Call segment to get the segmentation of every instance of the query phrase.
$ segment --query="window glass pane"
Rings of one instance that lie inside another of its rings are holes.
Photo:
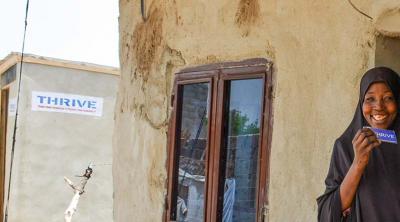
[[[229,99],[226,109],[225,128],[224,138],[225,144],[224,161],[221,161],[225,166],[224,192],[223,213],[222,217],[224,222],[252,222],[256,221],[256,217],[257,195],[256,195],[258,168],[259,141],[260,131],[260,120],[262,109],[263,79],[248,79],[246,80],[238,80],[230,81],[228,89]]]
[[[176,221],[203,222],[204,214],[205,186],[206,179],[205,176],[205,161],[208,136],[209,85],[209,83],[199,83],[195,84],[184,85],[182,92],[182,102],[180,130],[178,151],[179,155],[178,172],[178,182],[176,202]]]

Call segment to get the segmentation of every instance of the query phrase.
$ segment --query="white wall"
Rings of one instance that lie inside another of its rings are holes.
[[[111,170],[112,155],[111,142],[113,127],[113,121],[117,82],[119,81],[119,76],[43,65],[24,63],[23,68],[23,73],[20,96],[17,134],[13,166],[9,213],[9,222],[37,221],[42,222],[63,221],[63,214],[73,195],[71,188],[63,180],[63,175],[75,181],[80,181],[75,175],[81,175],[91,160],[96,164],[103,164],[94,167],[94,172],[86,187],[86,191],[81,198],[74,220],[86,222],[100,221],[108,222],[112,221],[113,189]],[[87,96],[100,97],[104,98],[103,113],[101,117],[88,116],[75,114],[35,111],[31,111],[31,95],[32,91],[54,92]]]

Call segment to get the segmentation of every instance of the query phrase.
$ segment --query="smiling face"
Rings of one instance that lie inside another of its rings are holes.
[[[391,90],[386,84],[381,82],[371,84],[368,90],[365,95],[362,107],[363,115],[367,122],[369,123],[371,127],[377,128],[386,129],[392,124],[396,117],[397,113],[397,106],[395,98]]]

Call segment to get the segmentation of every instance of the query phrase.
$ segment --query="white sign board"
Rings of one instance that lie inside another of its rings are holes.
[[[11,116],[15,116],[16,114],[17,103],[17,99],[15,98],[11,98],[10,100],[9,98],[8,111],[8,115]]]
[[[32,91],[32,110],[35,111],[58,112],[84,115],[102,116],[103,104],[103,98],[97,97],[92,97],[79,95],[58,93],[48,92],[44,92]]]

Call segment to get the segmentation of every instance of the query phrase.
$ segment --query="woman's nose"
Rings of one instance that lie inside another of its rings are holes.
[[[384,109],[384,101],[382,100],[378,100],[376,104],[375,105],[375,109],[380,110]]]

